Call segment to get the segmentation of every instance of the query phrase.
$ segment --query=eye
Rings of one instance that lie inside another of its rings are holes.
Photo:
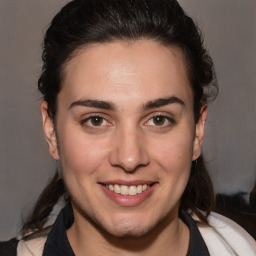
[[[146,125],[153,126],[165,127],[170,125],[174,123],[174,120],[171,118],[166,116],[160,115],[156,115],[154,116],[146,122]]]
[[[101,126],[103,124],[104,120],[102,117],[96,116],[94,116],[90,118],[90,121],[93,126]]]
[[[81,125],[85,125],[89,127],[100,127],[110,125],[110,124],[107,120],[102,117],[97,115],[92,115],[94,116],[91,116],[81,121]]]

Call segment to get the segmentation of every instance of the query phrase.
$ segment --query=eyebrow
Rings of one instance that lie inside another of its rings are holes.
[[[184,101],[177,97],[173,96],[174,97],[161,98],[151,101],[150,101],[144,105],[142,109],[144,110],[148,110],[152,109],[157,108],[171,104],[177,103],[183,106],[185,106],[185,105]]]
[[[116,110],[116,108],[114,104],[106,101],[95,100],[87,99],[85,100],[79,100],[72,103],[69,107],[69,109],[70,109],[76,106],[80,106],[96,108],[107,110],[111,110],[112,111]]]
[[[70,109],[76,106],[81,106],[86,107],[97,108],[105,110],[115,111],[118,109],[117,108],[113,103],[106,101],[97,100],[87,99],[81,99],[70,104],[69,109]],[[144,111],[172,104],[177,103],[184,106],[186,104],[180,98],[173,96],[174,97],[161,98],[154,100],[148,102],[142,106],[142,110],[144,110]]]

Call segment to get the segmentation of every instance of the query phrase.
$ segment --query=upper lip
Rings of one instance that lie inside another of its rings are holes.
[[[130,186],[135,185],[142,185],[146,184],[147,185],[151,185],[158,182],[154,181],[144,180],[133,180],[129,181],[125,180],[109,180],[107,181],[98,182],[101,184],[108,185],[115,185],[113,184],[122,185]]]

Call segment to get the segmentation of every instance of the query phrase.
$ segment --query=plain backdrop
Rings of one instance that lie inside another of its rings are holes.
[[[37,80],[40,74],[41,64],[41,44],[43,35],[53,16],[67,1],[63,0],[0,0],[0,164],[0,240],[5,240],[16,235],[21,226],[21,213],[26,214],[33,205],[38,196],[55,170],[56,164],[50,157],[41,126],[40,107],[41,98],[37,90]],[[248,193],[252,188],[256,179],[256,33],[255,15],[256,11],[256,0],[180,0],[180,3],[188,13],[194,17],[205,35],[205,43],[214,60],[220,89],[218,98],[210,104],[210,107],[204,151],[211,175],[217,192],[230,194],[242,191]]]

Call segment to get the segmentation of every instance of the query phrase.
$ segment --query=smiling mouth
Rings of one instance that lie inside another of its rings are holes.
[[[148,185],[148,184],[133,185],[129,186],[125,185],[111,184],[105,184],[104,186],[111,191],[112,191],[117,194],[132,196],[134,196],[138,194],[140,194],[155,184]]]

